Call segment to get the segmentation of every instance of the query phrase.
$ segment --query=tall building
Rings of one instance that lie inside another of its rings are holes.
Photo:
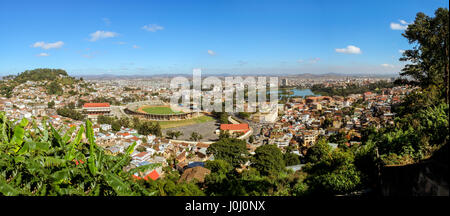
[[[288,86],[288,79],[284,78],[283,80],[282,78],[282,86]]]

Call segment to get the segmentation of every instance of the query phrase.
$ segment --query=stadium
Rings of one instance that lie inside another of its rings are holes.
[[[127,105],[124,111],[125,114],[135,116],[146,118],[146,119],[156,121],[175,121],[191,119],[199,116],[201,114],[198,112],[193,112],[190,109],[178,106],[172,107],[168,104],[161,101],[142,101]]]

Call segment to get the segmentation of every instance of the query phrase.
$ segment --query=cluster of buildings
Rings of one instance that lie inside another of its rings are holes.
[[[309,88],[316,84],[320,84],[326,87],[343,87],[347,85],[357,84],[358,85],[366,85],[370,83],[375,83],[381,81],[386,81],[388,82],[393,81],[393,77],[377,77],[379,78],[371,77],[362,77],[364,76],[358,77],[354,76],[350,77],[338,75],[320,75],[305,74],[301,75],[295,75],[287,77],[282,77],[280,80],[280,86],[285,87],[298,87]]]
[[[151,135],[142,135],[132,128],[122,128],[115,133],[109,124],[95,124],[98,115],[117,116],[111,103],[90,103],[97,98],[113,98],[126,104],[129,98],[138,97],[141,101],[169,98],[173,92],[168,87],[168,83],[157,80],[97,80],[92,82],[79,84],[69,87],[63,86],[64,95],[47,95],[45,86],[47,81],[37,82],[28,81],[15,88],[10,98],[0,97],[0,110],[5,112],[11,120],[19,120],[23,118],[34,119],[40,124],[43,120],[57,128],[62,128],[63,132],[72,127],[79,127],[85,121],[78,121],[61,116],[56,113],[56,108],[64,107],[71,103],[77,105],[77,110],[86,114],[94,123],[93,127],[96,143],[104,148],[110,154],[114,155],[125,152],[130,145],[136,143],[129,169],[152,164],[159,164],[163,165],[143,173],[135,173],[134,177],[138,179],[157,179],[164,175],[161,167],[170,166],[182,171],[189,168],[202,167],[205,161],[211,160],[215,157],[205,153],[211,143],[203,142],[169,140]],[[346,97],[336,96],[316,96],[291,98],[288,103],[269,106],[265,109],[253,114],[249,120],[255,125],[250,125],[245,122],[231,122],[234,124],[221,124],[217,134],[221,131],[246,139],[253,133],[255,142],[246,144],[250,153],[254,153],[255,148],[264,144],[274,144],[283,150],[291,147],[292,152],[299,155],[304,155],[307,148],[315,143],[319,137],[324,136],[328,137],[337,134],[344,134],[348,141],[346,145],[350,146],[360,144],[361,129],[372,126],[379,127],[388,124],[392,124],[395,114],[391,112],[391,107],[403,100],[401,99],[413,89],[403,86],[380,90],[379,93],[371,92],[350,95]],[[289,78],[281,80],[284,86],[295,85],[308,85],[316,83],[325,83],[329,86],[340,86],[352,83],[371,83],[373,79],[360,78],[328,80],[301,81]],[[206,91],[201,94],[212,94],[214,91]],[[54,107],[49,107],[48,102],[54,102]],[[334,143],[330,143],[334,148],[338,145]],[[78,105],[80,100],[87,102]]]
[[[344,144],[348,146],[359,144],[361,136],[360,132],[364,128],[372,126],[376,127],[380,127],[387,124],[393,124],[393,119],[395,114],[391,112],[392,105],[400,102],[404,96],[410,92],[412,88],[404,87],[393,87],[395,88],[383,89],[380,93],[368,92],[361,94],[354,94],[347,97],[333,96],[314,96],[303,98],[292,98],[290,102],[280,107],[280,116],[278,121],[271,125],[262,127],[261,131],[256,135],[261,142],[266,142],[270,144],[276,144],[279,148],[284,149],[290,145],[301,151],[296,153],[301,155],[302,151],[313,145],[321,135],[328,137],[339,133],[344,134],[348,141]],[[336,143],[330,143],[332,146]]]

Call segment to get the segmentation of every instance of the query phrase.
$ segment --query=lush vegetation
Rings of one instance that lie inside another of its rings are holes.
[[[440,8],[435,12],[435,17],[429,17],[422,13],[418,13],[415,20],[402,35],[412,44],[416,44],[412,50],[406,50],[400,60],[409,62],[402,71],[400,79],[395,82],[400,83],[407,83],[418,87],[417,90],[407,96],[403,103],[393,108],[397,115],[394,126],[382,128],[371,133],[367,139],[368,143],[373,142],[378,149],[385,164],[403,164],[420,161],[429,157],[437,150],[441,148],[448,143],[449,137],[448,112],[448,93],[449,55],[448,51],[449,33],[448,29],[449,21],[449,13],[448,9]]]
[[[228,113],[224,112],[217,112],[213,111],[211,114],[217,119],[218,119],[219,123],[224,124],[229,124],[228,117],[229,117]],[[224,103],[223,106],[224,108]],[[226,109],[221,109],[224,110]]]
[[[240,140],[233,138],[224,138],[226,139],[222,139],[217,142],[213,144],[207,149],[207,153],[212,154],[214,155],[216,159],[224,160],[232,166],[237,167],[241,164],[245,163],[246,161],[246,157],[245,155],[247,154],[246,143],[244,140]]]
[[[62,107],[64,108],[58,108],[57,110],[57,114],[62,116],[70,118],[76,120],[84,120],[86,116],[72,108],[66,107]]]
[[[28,81],[40,81],[44,80],[51,81],[58,79],[60,77],[68,76],[67,72],[61,69],[55,69],[39,68],[41,69],[27,70],[21,73],[14,78],[14,80],[20,83]]]
[[[0,118],[1,143],[0,172],[0,193],[4,195],[91,195],[152,195],[158,192],[149,190],[131,179],[131,173],[136,170],[125,172],[123,168],[130,160],[129,154],[133,151],[134,145],[130,146],[125,154],[116,157],[105,154],[94,142],[92,127],[90,122],[86,121],[86,129],[82,126],[72,138],[75,127],[68,129],[63,135],[50,125],[45,125],[43,129],[33,126],[34,132],[25,129],[30,123],[24,118],[18,125],[8,121],[2,112]],[[87,138],[89,143],[82,143],[83,132]]]
[[[36,121],[31,123],[24,118],[18,123],[10,122],[3,113],[0,113],[0,194],[10,196],[22,195],[33,196],[71,195],[80,196],[117,196],[188,195],[205,195],[195,183],[177,183],[179,177],[178,173],[168,170],[165,178],[154,181],[136,180],[131,177],[135,173],[153,169],[159,164],[151,164],[132,169],[127,167],[131,159],[130,155],[136,144],[129,146],[125,153],[114,156],[109,155],[95,144],[91,122],[87,121],[85,127],[81,126],[75,134],[76,127],[69,128],[63,133],[63,128],[57,129],[43,121],[44,128],[37,127]],[[25,129],[31,127],[32,131]]]

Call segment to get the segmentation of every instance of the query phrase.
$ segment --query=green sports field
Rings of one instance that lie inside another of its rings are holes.
[[[184,113],[180,111],[180,112],[173,111],[170,107],[164,106],[153,106],[149,107],[145,107],[141,108],[142,110],[143,111],[150,114],[177,114]]]

